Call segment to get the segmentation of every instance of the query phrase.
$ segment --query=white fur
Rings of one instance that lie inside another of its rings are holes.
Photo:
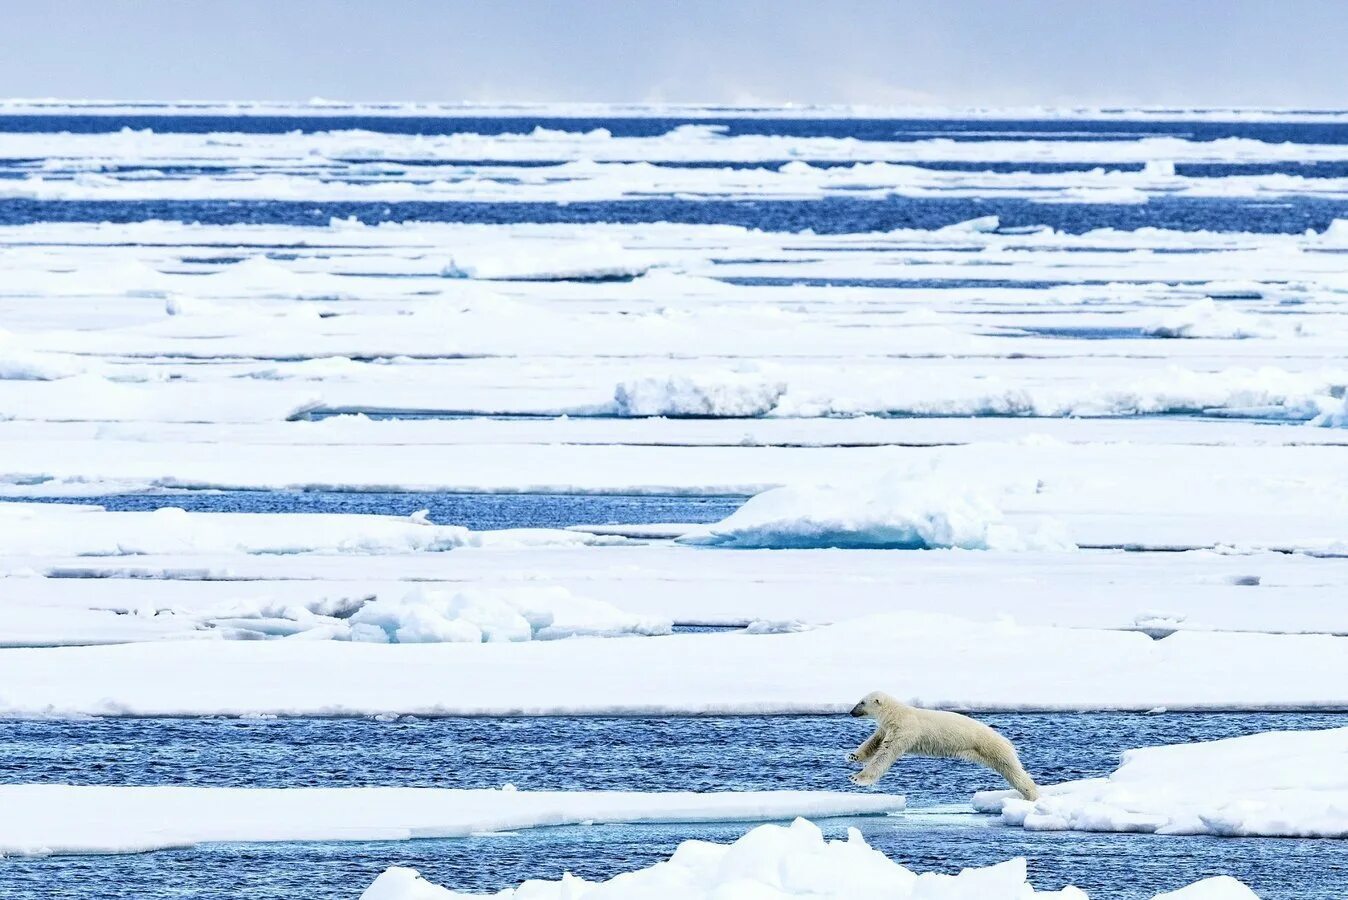
[[[1035,784],[1020,762],[1013,746],[1007,739],[983,723],[953,712],[919,709],[909,706],[882,692],[873,692],[861,700],[852,713],[877,720],[876,732],[847,757],[849,761],[865,763],[863,770],[850,776],[852,783],[866,786],[873,785],[903,754],[962,759],[989,767],[1000,774],[1028,800],[1038,799],[1039,793]]]

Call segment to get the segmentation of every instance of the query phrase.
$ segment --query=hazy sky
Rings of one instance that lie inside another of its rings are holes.
[[[0,96],[142,99],[516,100],[857,103],[946,103],[960,105],[1182,104],[1348,107],[1348,0],[791,0],[474,0],[0,0]]]

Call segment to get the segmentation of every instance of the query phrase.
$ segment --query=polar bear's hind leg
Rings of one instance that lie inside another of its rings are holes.
[[[976,751],[970,755],[971,761],[981,764],[997,772],[1027,800],[1037,800],[1039,796],[1038,788],[1028,773],[1019,762],[1012,749],[1010,755],[1000,754],[992,754],[982,751]]]

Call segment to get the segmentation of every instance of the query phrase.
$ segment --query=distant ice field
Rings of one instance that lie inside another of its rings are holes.
[[[654,136],[689,123],[723,126],[731,134],[852,137],[874,141],[936,137],[984,139],[989,136],[1042,137],[1083,140],[1163,135],[1205,140],[1233,137],[1300,143],[1348,143],[1341,110],[1143,110],[1015,111],[942,110],[933,116],[806,107],[790,110],[703,107],[669,108],[595,106],[577,113],[543,106],[509,108],[400,105],[214,104],[18,101],[0,101],[0,129],[6,132],[52,132],[97,133],[148,128],[185,134],[218,132],[273,133],[324,131],[356,128],[385,133],[420,134],[497,134],[527,132],[536,128],[588,131],[601,127],[621,136]]]
[[[1103,226],[1289,232],[1325,227],[1342,213],[1348,193],[1348,138],[1341,118],[1308,112],[1219,114],[1085,113],[1078,116],[883,118],[783,110],[781,116],[745,111],[608,109],[602,117],[513,114],[507,110],[421,116],[410,110],[235,106],[232,117],[217,110],[92,105],[66,108],[12,101],[0,117],[0,225],[56,221],[134,221],[151,218],[219,223],[311,224],[349,215],[368,223],[385,221],[735,224],[762,229],[835,233],[938,227],[993,213],[1009,226],[1048,225],[1073,233]]]

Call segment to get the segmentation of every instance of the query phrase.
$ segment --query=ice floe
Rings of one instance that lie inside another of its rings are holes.
[[[475,592],[510,598],[520,591],[568,591],[574,602],[599,601],[618,609],[639,634],[655,623],[704,624],[784,630],[788,623],[819,626],[886,612],[942,613],[973,621],[1012,620],[1022,625],[1133,631],[1159,636],[1185,631],[1348,634],[1348,609],[1323,602],[1324,586],[1348,578],[1348,559],[1265,552],[1199,551],[1157,554],[1112,551],[977,553],[946,549],[907,554],[899,566],[891,553],[839,553],[827,550],[774,550],[767,568],[761,554],[712,550],[657,542],[623,546],[620,561],[579,548],[522,546],[455,550],[452,570],[434,553],[67,557],[0,556],[6,612],[0,619],[0,646],[46,646],[152,640],[283,636],[330,625],[334,636],[346,634],[345,619],[366,602],[385,601],[396,606],[409,594]],[[573,623],[571,603],[552,605],[556,624]]]
[[[106,512],[99,507],[73,505],[0,503],[0,531],[8,554],[100,556],[229,553],[252,554],[440,552],[462,547],[576,546],[620,543],[622,538],[551,529],[518,529],[476,533],[462,526],[436,525],[421,517],[252,513],[196,513],[168,505],[152,512]]]
[[[657,638],[384,644],[328,640],[162,641],[107,646],[18,649],[0,651],[0,715],[279,715],[746,714],[846,712],[860,696],[881,686],[918,705],[994,710],[1169,709],[1175,710],[1348,708],[1348,660],[1339,637],[1178,631],[1159,641],[1143,633],[1015,625],[1005,620],[975,621],[939,614],[895,613],[857,618],[797,633],[743,634],[678,634]],[[1232,668],[1231,659],[1258,658],[1261,666]]]
[[[1232,338],[1237,339],[1271,337],[1279,333],[1276,324],[1268,320],[1254,317],[1222,304],[1209,297],[1177,310],[1168,311],[1160,316],[1155,324],[1147,328],[1147,333],[1160,337],[1179,338]]]
[[[904,797],[799,791],[722,793],[546,792],[377,787],[355,788],[257,788],[86,786],[11,784],[0,786],[0,799],[8,813],[0,825],[0,856],[141,852],[211,842],[376,841],[461,837],[478,833],[586,823],[677,823],[784,820],[799,816],[823,817],[888,813],[903,809]]]
[[[1000,813],[1003,822],[1033,830],[1107,831],[1248,836],[1348,838],[1348,728],[1311,731],[1270,732],[1217,741],[1127,750],[1119,768],[1106,777],[1047,787],[1039,801],[1026,801],[1002,791],[979,793],[973,801],[978,809]]]
[[[823,548],[926,549],[939,548],[986,549],[1067,549],[1071,546],[1052,523],[1042,523],[1028,534],[1004,522],[1002,513],[991,500],[953,484],[933,483],[901,474],[839,485],[788,486],[769,490],[748,500],[741,508],[720,523],[694,528],[678,538],[685,543],[734,548]]]

